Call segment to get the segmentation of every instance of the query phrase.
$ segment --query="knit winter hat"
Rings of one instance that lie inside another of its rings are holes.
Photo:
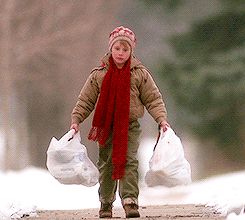
[[[122,26],[116,28],[110,33],[109,38],[109,50],[111,51],[112,46],[116,41],[120,40],[124,40],[128,42],[131,47],[131,49],[134,49],[136,44],[136,37],[134,33],[128,28],[126,28]]]

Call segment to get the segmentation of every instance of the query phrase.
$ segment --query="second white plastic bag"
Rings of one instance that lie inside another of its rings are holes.
[[[160,135],[149,163],[149,170],[146,174],[145,181],[148,186],[154,186],[161,185],[169,187],[173,187],[179,185],[185,185],[191,183],[191,170],[189,162],[185,159],[184,150],[180,139],[169,126],[166,132],[160,131]]]
[[[81,143],[81,139],[79,131],[75,135],[75,130],[69,130],[59,141],[54,137],[51,139],[47,153],[47,167],[52,176],[56,178],[60,183],[65,184],[80,184],[86,186],[94,186],[98,182],[99,174],[97,167],[93,163],[88,156],[86,147]]]

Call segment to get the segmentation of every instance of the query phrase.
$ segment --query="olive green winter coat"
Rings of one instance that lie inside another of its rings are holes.
[[[130,122],[136,120],[144,115],[144,106],[150,114],[157,123],[161,122],[167,118],[167,114],[165,106],[160,92],[148,70],[142,65],[142,63],[133,56],[131,58],[131,78],[130,101],[130,114],[129,116]],[[80,93],[75,107],[72,112],[72,123],[76,123],[78,124],[84,121],[94,109],[99,95],[103,79],[109,67],[109,62],[110,52],[102,60],[103,65],[94,69],[89,76]]]

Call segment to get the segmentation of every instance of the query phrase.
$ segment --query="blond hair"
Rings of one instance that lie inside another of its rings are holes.
[[[127,48],[128,50],[129,48],[132,53],[132,49],[129,43],[125,40],[119,40],[115,42],[119,42],[119,44]]]

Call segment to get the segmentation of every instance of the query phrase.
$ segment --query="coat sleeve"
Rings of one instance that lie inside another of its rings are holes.
[[[146,108],[149,113],[158,124],[163,121],[168,119],[167,118],[167,111],[161,94],[159,90],[150,73],[145,69],[141,69],[142,76],[141,81],[139,88],[140,92],[140,97],[143,104]]]
[[[71,121],[72,123],[76,123],[78,124],[84,121],[90,114],[94,109],[99,93],[99,88],[97,83],[96,78],[97,71],[93,71],[89,76],[79,94],[78,99],[74,108],[72,111],[71,117]]]

